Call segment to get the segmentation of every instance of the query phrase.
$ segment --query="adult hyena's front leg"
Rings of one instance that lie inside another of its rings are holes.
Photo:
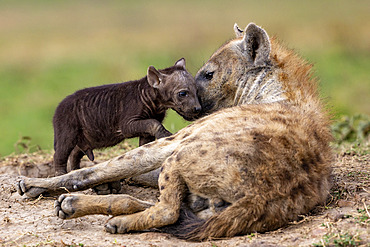
[[[159,180],[159,186],[161,194],[158,203],[154,206],[149,208],[144,211],[129,215],[125,215],[117,216],[108,221],[105,227],[106,231],[113,233],[125,233],[131,231],[140,231],[152,228],[157,228],[175,223],[179,216],[181,203],[187,188],[182,178],[175,172],[171,172],[170,166],[163,165],[163,170],[160,175]]]
[[[89,167],[71,172],[60,176],[49,178],[36,178],[20,177],[20,180],[17,182],[16,187],[17,190],[20,195],[25,195],[32,198],[36,197],[42,194],[45,195],[56,195],[61,194],[66,192],[70,192],[87,189],[91,185],[97,184],[97,177],[98,173],[95,173],[93,167]]]
[[[131,214],[142,211],[154,205],[154,204],[137,199],[128,195],[108,195],[104,196],[94,195],[68,194],[63,194],[56,200],[54,205],[56,214],[59,218],[66,219],[75,218],[87,215],[96,214],[111,215],[115,216],[125,214]]]
[[[73,171],[67,174],[61,176],[49,178],[22,178],[16,185],[18,191],[20,195],[25,195],[29,197],[36,197],[42,194],[50,194],[54,195],[61,194],[67,191],[71,192],[80,190],[84,190],[103,183],[112,182],[146,173],[155,169],[159,168],[165,159],[170,156],[179,143],[175,141],[169,141],[165,139],[161,139],[130,151],[122,155],[108,161],[89,167]]]
[[[130,181],[137,184],[147,186],[154,188],[158,188],[158,180],[160,172],[160,168],[157,169],[144,174],[130,178]]]

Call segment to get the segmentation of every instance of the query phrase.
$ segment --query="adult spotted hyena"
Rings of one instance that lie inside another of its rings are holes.
[[[162,171],[159,178],[160,197],[155,205],[124,195],[116,195],[101,197],[69,194],[60,196],[55,205],[56,214],[62,218],[71,218],[94,213],[115,215],[106,225],[106,231],[113,233],[122,233],[166,226],[178,221],[182,204],[188,193],[215,201],[225,201],[228,206],[223,209],[213,210],[213,215],[205,220],[193,219],[183,221],[178,232],[184,238],[198,240],[273,230],[309,211],[316,205],[325,201],[329,189],[330,163],[333,158],[328,143],[331,138],[327,117],[318,96],[316,81],[311,78],[311,66],[290,51],[282,47],[275,39],[270,40],[264,29],[250,23],[243,32],[235,25],[236,38],[228,42],[216,51],[195,76],[200,86],[200,94],[203,110],[214,113],[199,120],[171,136],[143,146],[96,166],[75,171],[59,177],[44,179],[23,178],[18,184],[19,193],[34,197],[42,193],[62,193],[65,188],[71,191],[82,190],[99,184],[137,175],[161,167]],[[170,232],[172,227],[166,227]]]

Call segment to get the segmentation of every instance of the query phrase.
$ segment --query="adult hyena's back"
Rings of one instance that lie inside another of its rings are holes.
[[[330,172],[329,168],[332,157],[330,148],[327,140],[330,138],[330,132],[321,119],[312,112],[305,112],[296,107],[279,103],[264,105],[249,105],[234,107],[212,115],[197,122],[186,131],[181,131],[179,137],[189,134],[181,143],[181,148],[175,151],[173,160],[183,161],[187,164],[175,166],[180,170],[192,192],[211,197],[209,187],[218,186],[216,182],[205,183],[207,173],[211,181],[220,174],[223,180],[222,187],[229,183],[223,190],[228,191],[222,195],[226,201],[231,202],[236,200],[238,196],[229,195],[239,191],[239,185],[245,185],[249,188],[254,187],[260,192],[276,194],[285,195],[291,190],[296,193],[303,192],[307,194],[318,193],[318,198],[326,197],[329,188],[318,181],[324,177],[328,178]],[[317,183],[317,187],[310,187],[310,181]],[[195,178],[198,173],[204,178],[201,179]],[[292,185],[299,187],[300,191],[295,190]],[[307,190],[303,191],[304,185],[308,186]],[[220,195],[219,190],[214,196]],[[194,160],[189,160],[189,157],[194,157]],[[236,191],[229,192],[236,187]],[[207,124],[203,125],[204,120]]]
[[[213,217],[198,230],[197,240],[209,237],[226,236],[257,231],[271,230],[281,226],[312,209],[316,204],[325,202],[330,187],[329,182],[331,154],[327,141],[330,137],[330,133],[324,122],[312,112],[305,112],[295,106],[278,103],[262,105],[248,105],[232,108],[212,115],[195,123],[188,131],[189,135],[183,142],[180,149],[175,151],[173,161],[170,166],[174,166],[181,175],[191,192],[207,198],[220,198],[232,204],[225,211]],[[184,157],[194,157],[194,159],[183,162]],[[206,121],[207,125],[202,125],[202,121]],[[176,166],[176,162],[182,164]]]

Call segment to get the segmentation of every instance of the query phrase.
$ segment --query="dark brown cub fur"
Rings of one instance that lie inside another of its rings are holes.
[[[167,109],[171,108],[188,120],[194,119],[200,111],[201,107],[196,94],[196,87],[193,77],[185,70],[185,59],[179,59],[174,66],[158,71],[152,66],[148,67],[147,76],[139,80],[93,87],[80,90],[66,97],[57,108],[53,119],[54,133],[54,159],[55,175],[67,174],[67,161],[69,156],[72,170],[80,168],[80,160],[86,154],[90,160],[94,161],[93,149],[114,146],[127,138],[140,137],[139,145],[142,145],[159,138],[165,137],[172,134],[161,125]]]

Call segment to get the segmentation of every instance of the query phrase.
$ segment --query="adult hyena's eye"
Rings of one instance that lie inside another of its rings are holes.
[[[178,93],[179,97],[184,97],[188,96],[188,92],[186,91],[181,91]]]
[[[207,80],[211,80],[213,77],[214,72],[207,72],[205,73],[205,77]]]

